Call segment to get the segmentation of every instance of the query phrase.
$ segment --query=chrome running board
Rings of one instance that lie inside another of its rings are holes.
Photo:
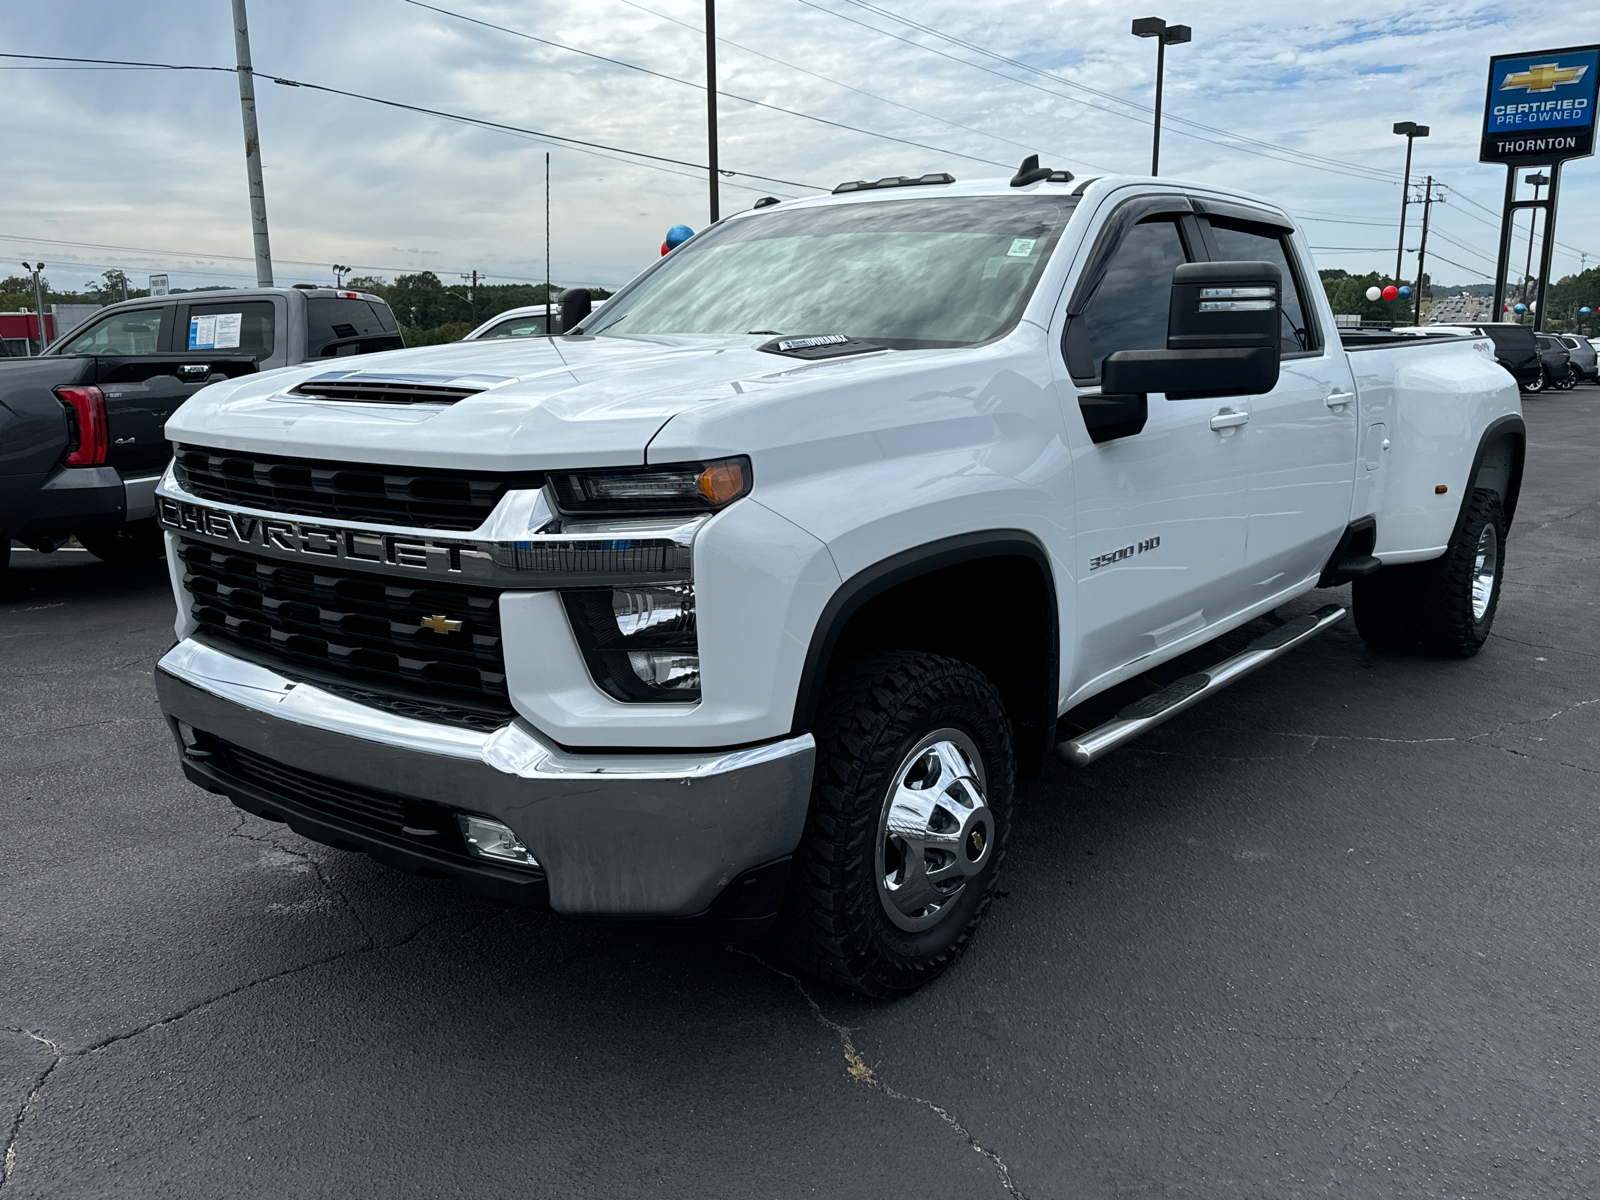
[[[1112,721],[1057,744],[1057,754],[1071,766],[1086,767],[1122,745],[1198,703],[1341,621],[1348,611],[1339,605],[1327,605],[1313,613],[1295,618],[1252,641],[1244,651],[1207,670],[1184,677],[1157,692],[1125,706]]]

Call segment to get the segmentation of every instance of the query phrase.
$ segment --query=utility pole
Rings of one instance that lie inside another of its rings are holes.
[[[1432,193],[1433,178],[1429,174],[1426,181],[1423,221],[1418,253],[1418,268],[1416,284],[1414,291],[1414,325],[1421,325],[1420,316],[1423,293],[1423,283],[1425,268],[1426,243],[1432,202],[1435,202]]]
[[[715,8],[715,0],[706,0],[706,56],[708,123],[709,201],[709,221],[714,224],[720,219],[717,113]]]
[[[471,310],[472,322],[475,327],[478,323],[476,313],[476,288],[479,274],[475,268],[470,275],[462,274],[461,278],[468,283],[467,297]]]
[[[1397,286],[1400,282],[1403,263],[1403,248],[1405,236],[1407,209],[1409,198],[1409,174],[1411,166],[1414,138],[1429,136],[1430,127],[1408,122],[1396,122],[1393,126],[1393,133],[1407,137],[1407,147],[1405,163],[1399,238],[1397,246],[1396,268],[1394,278]]]
[[[32,272],[32,279],[36,302],[36,309],[39,326],[39,353],[43,353],[48,344],[43,305],[43,294],[41,289],[40,274],[46,265],[41,262],[30,265],[25,260],[22,265]]]
[[[550,173],[550,154],[547,150],[545,156],[546,180],[545,197],[546,271],[546,334],[554,334],[554,314],[551,290],[551,223],[550,206],[551,196]]]
[[[257,287],[273,287],[273,279],[262,173],[245,0],[232,0],[238,83],[243,127],[257,278]]]
[[[1191,39],[1191,28],[1185,25],[1167,25],[1163,18],[1143,18],[1133,20],[1131,31],[1133,35],[1141,38],[1154,37],[1158,41],[1158,57],[1156,77],[1151,176],[1159,175],[1159,152],[1163,95],[1165,45],[1188,43]]]

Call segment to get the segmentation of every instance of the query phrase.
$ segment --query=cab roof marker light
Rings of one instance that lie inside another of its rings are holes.
[[[896,187],[944,185],[956,182],[955,178],[948,173],[928,173],[918,177],[903,176],[887,177],[872,181],[864,180],[848,181],[837,186],[833,191],[834,195],[852,192]]]

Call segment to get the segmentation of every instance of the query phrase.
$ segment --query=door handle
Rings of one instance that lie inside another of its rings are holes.
[[[1331,409],[1339,410],[1343,408],[1355,399],[1354,393],[1348,392],[1334,392],[1326,398],[1325,403]]]
[[[1209,427],[1214,431],[1222,431],[1245,425],[1250,419],[1250,413],[1236,411],[1229,408],[1225,408],[1209,420]]]

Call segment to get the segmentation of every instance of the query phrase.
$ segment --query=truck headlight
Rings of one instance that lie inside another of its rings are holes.
[[[551,472],[547,478],[556,509],[564,515],[576,517],[711,513],[748,494],[753,480],[749,458],[742,456],[714,461],[598,470]]]
[[[632,702],[692,702],[700,700],[700,675],[693,585],[686,582],[563,592],[563,599],[574,633],[596,684],[615,699]]]

